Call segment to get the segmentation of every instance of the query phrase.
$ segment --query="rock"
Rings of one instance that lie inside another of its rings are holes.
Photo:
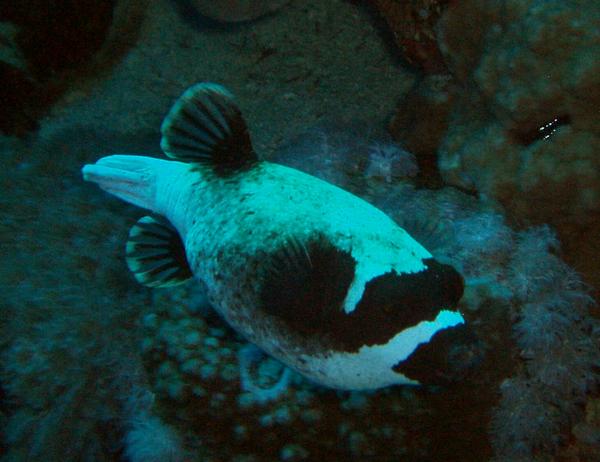
[[[290,0],[193,0],[192,3],[199,13],[212,19],[223,22],[239,22],[253,20],[270,13],[274,12],[285,4]]]
[[[440,51],[436,37],[436,25],[450,0],[419,0],[410,2],[393,0],[373,0],[373,4],[386,21],[403,56],[407,61],[429,74],[446,73],[446,67],[443,56]]]

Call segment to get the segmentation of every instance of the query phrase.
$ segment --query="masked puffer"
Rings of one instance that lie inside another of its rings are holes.
[[[452,267],[436,261],[429,252],[379,209],[346,191],[296,169],[257,159],[245,122],[230,92],[215,83],[198,83],[187,90],[174,105],[162,124],[161,148],[171,160],[135,155],[110,155],[82,168],[84,179],[98,184],[103,190],[151,212],[132,227],[126,247],[127,264],[137,280],[150,287],[165,287],[197,278],[205,284],[211,304],[234,329],[272,356],[316,383],[340,389],[373,389],[395,384],[436,383],[453,375],[452,352],[464,342],[464,318],[456,307],[463,293],[463,279]]]

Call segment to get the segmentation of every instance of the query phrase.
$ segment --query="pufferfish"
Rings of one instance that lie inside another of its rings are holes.
[[[316,383],[332,388],[352,390],[374,389],[396,384],[436,383],[453,377],[452,352],[466,338],[461,332],[466,320],[456,307],[464,290],[463,278],[453,267],[436,261],[429,252],[383,212],[367,202],[335,186],[296,169],[259,159],[253,148],[245,121],[231,93],[216,83],[200,83],[191,87],[177,100],[162,124],[161,148],[170,160],[138,155],[110,155],[82,168],[84,179],[98,184],[102,189],[130,203],[153,212],[133,225],[126,246],[126,261],[136,280],[149,287],[167,287],[196,278],[204,283],[210,303],[234,329],[265,352]]]

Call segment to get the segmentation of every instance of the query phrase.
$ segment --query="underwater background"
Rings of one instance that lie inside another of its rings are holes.
[[[600,4],[592,0],[411,1],[369,0],[155,0],[55,1],[25,0],[0,3],[1,300],[0,305],[0,449],[1,461],[306,461],[600,461],[600,327],[596,302],[600,280]],[[255,351],[212,310],[199,284],[153,290],[139,286],[125,265],[124,247],[128,231],[142,212],[83,182],[80,167],[110,153],[136,153],[160,156],[160,124],[173,102],[187,87],[202,80],[222,83],[236,95],[260,158],[295,167],[344,188],[385,211],[441,261],[452,264],[465,277],[466,289],[459,308],[484,344],[485,356],[466,379],[447,387],[393,387],[370,392],[344,392],[319,387]]]

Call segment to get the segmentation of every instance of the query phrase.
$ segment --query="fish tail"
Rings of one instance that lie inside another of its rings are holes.
[[[111,155],[100,159],[94,164],[85,165],[82,170],[84,180],[96,183],[103,190],[137,206],[151,210],[157,211],[157,173],[169,169],[172,162],[151,157],[131,155]]]

